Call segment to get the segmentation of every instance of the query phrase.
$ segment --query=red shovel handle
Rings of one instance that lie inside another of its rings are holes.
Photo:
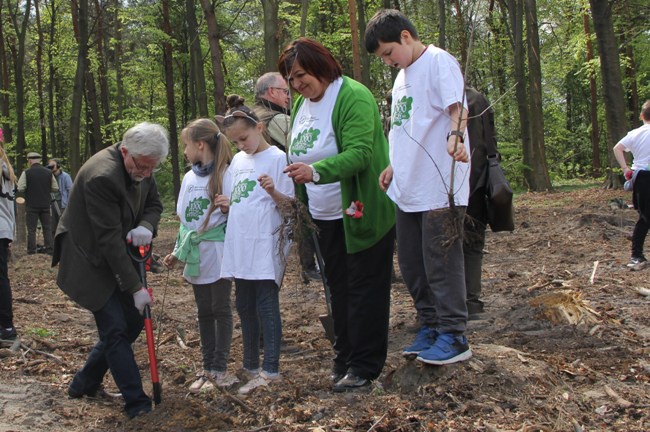
[[[162,392],[158,374],[157,361],[155,349],[153,329],[151,315],[151,311],[149,305],[145,305],[144,312],[144,323],[149,356],[151,377],[153,388],[153,398],[156,405],[161,402],[161,394]]]

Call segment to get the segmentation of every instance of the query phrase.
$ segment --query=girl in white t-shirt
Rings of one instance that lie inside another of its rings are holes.
[[[164,263],[172,268],[178,260],[186,263],[183,274],[186,280],[192,284],[198,311],[198,320],[204,370],[197,374],[197,379],[190,387],[190,392],[197,393],[213,386],[207,375],[211,375],[219,387],[229,387],[238,381],[235,376],[227,373],[227,368],[232,337],[233,324],[231,304],[231,280],[220,278],[221,265],[223,258],[226,221],[229,208],[229,198],[224,193],[224,176],[232,159],[231,145],[213,120],[203,118],[191,121],[181,132],[181,139],[185,147],[184,154],[192,166],[183,179],[176,210],[181,223],[174,251],[164,258]]]
[[[226,116],[217,116],[217,120],[230,141],[240,150],[234,157],[227,174],[224,190],[230,197],[230,208],[228,229],[225,242],[224,258],[221,269],[221,277],[234,279],[236,290],[236,306],[241,322],[243,349],[243,366],[251,379],[239,389],[239,394],[247,394],[257,387],[266,386],[280,378],[279,369],[280,346],[282,333],[279,303],[279,291],[284,273],[289,244],[288,238],[280,240],[279,226],[284,222],[277,206],[294,195],[293,182],[282,172],[286,166],[286,156],[282,151],[268,143],[263,137],[264,125],[249,107],[242,105],[244,99],[240,99],[228,112]],[[264,356],[261,372],[259,354],[260,328],[264,337]]]

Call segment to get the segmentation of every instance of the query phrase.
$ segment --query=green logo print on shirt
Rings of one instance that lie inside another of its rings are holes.
[[[250,192],[252,192],[256,184],[257,183],[253,180],[244,179],[237,183],[233,188],[231,195],[231,203],[240,203],[243,198],[247,198]]]
[[[293,140],[291,145],[290,152],[295,155],[299,155],[302,153],[306,154],[309,149],[313,148],[319,134],[321,130],[310,128],[299,133],[297,137]]]
[[[413,98],[411,97],[404,96],[399,100],[393,104],[393,111],[391,114],[392,126],[402,126],[404,122],[410,118],[410,113],[412,108],[413,102]]]
[[[208,207],[210,203],[209,199],[202,197],[198,197],[190,201],[185,211],[185,217],[186,221],[190,222],[194,220],[198,221]]]

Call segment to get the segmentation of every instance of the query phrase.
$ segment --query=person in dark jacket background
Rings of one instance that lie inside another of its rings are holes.
[[[17,184],[18,192],[24,193],[25,197],[26,213],[26,221],[28,238],[27,245],[27,254],[33,254],[37,253],[36,233],[38,221],[40,220],[44,241],[44,248],[46,253],[52,254],[52,240],[50,211],[51,197],[51,193],[59,190],[58,185],[51,171],[41,165],[41,155],[35,152],[29,152],[27,156],[30,167],[22,172]]]

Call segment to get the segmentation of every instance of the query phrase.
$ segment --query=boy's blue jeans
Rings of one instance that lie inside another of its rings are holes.
[[[435,328],[442,333],[462,334],[466,331],[467,315],[465,278],[463,248],[463,232],[455,233],[452,244],[444,244],[451,240],[452,231],[450,231],[451,213],[447,208],[430,212],[418,212],[406,213],[397,208],[397,245],[399,266],[406,285],[414,301],[418,316],[421,325]],[[465,217],[465,207],[457,207],[458,213],[455,217]]]
[[[227,370],[229,356],[232,338],[233,321],[230,297],[231,291],[231,280],[221,279],[213,283],[192,285],[198,312],[198,321],[204,370],[223,372]]]
[[[282,325],[279,304],[279,288],[274,280],[251,280],[235,279],[236,293],[236,306],[241,322],[243,347],[244,354],[243,363],[244,368],[250,370],[258,369],[260,364],[259,356],[260,334],[260,327],[263,332],[264,338],[264,358],[262,367],[264,371],[271,373],[279,373],[279,362],[282,332]]]
[[[109,369],[125,401],[125,411],[132,417],[144,409],[151,409],[151,399],[144,393],[140,374],[131,345],[138,337],[144,325],[143,319],[134,305],[133,297],[130,293],[120,292],[117,288],[105,305],[100,310],[93,312],[98,330],[100,340],[93,348],[82,369],[77,372],[70,386],[77,392],[87,394],[95,393],[99,389],[105,374]]]

